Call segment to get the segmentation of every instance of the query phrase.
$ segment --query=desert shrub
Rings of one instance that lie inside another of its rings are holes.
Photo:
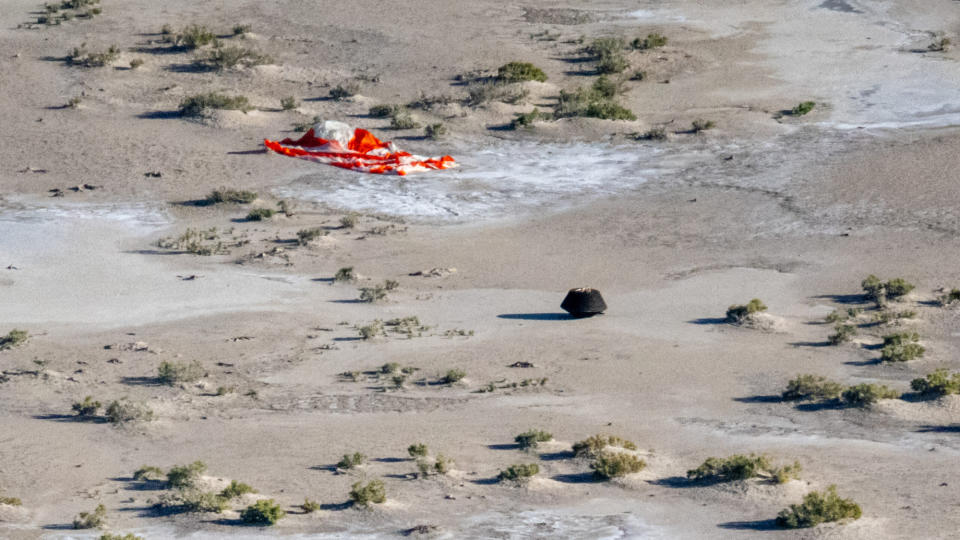
[[[858,519],[862,514],[861,508],[850,499],[843,499],[836,494],[836,485],[830,485],[825,492],[812,492],[805,495],[802,503],[792,505],[779,513],[776,519],[776,524],[781,527],[788,528],[804,528],[816,526],[820,523],[838,521],[844,519]]]
[[[233,386],[220,386],[216,389],[215,396],[224,396],[228,394],[235,393],[237,388]]]
[[[167,473],[167,480],[169,488],[182,489],[187,489],[194,488],[207,468],[206,464],[201,461],[196,461],[190,464],[172,467]]]
[[[739,324],[745,321],[750,316],[756,313],[762,312],[767,310],[767,306],[763,304],[761,300],[754,298],[744,305],[731,305],[726,312],[726,318],[728,322],[735,324]]]
[[[947,306],[955,302],[960,301],[960,289],[954,288],[939,297],[938,296],[938,301],[941,306]]]
[[[144,421],[149,421],[153,419],[154,413],[147,405],[131,401],[126,398],[112,402],[108,405],[105,411],[105,416],[108,421],[116,425]]]
[[[93,67],[105,67],[118,59],[121,50],[115,46],[110,46],[106,51],[98,52],[91,52],[86,49],[86,43],[71,50],[67,56],[67,60],[70,65],[84,67],[88,68]]]
[[[640,140],[663,141],[668,139],[666,128],[659,126],[648,129],[646,132],[633,134],[633,138],[636,140]]]
[[[144,540],[144,538],[130,533],[124,535],[118,534],[113,534],[105,533],[100,536],[97,540]]]
[[[211,191],[205,200],[209,204],[223,203],[246,204],[251,203],[257,199],[258,195],[256,192],[245,190],[239,190],[223,187]]]
[[[810,374],[800,375],[788,382],[787,388],[782,394],[783,400],[826,400],[838,398],[843,390],[843,385],[829,380],[824,377]]]
[[[0,505],[18,506],[22,506],[22,502],[21,499],[14,497],[0,496]]]
[[[442,123],[436,123],[425,126],[425,136],[430,139],[435,140],[441,139],[446,136],[448,130],[446,126]]]
[[[253,25],[247,24],[238,24],[233,26],[232,30],[234,35],[243,35],[251,31]]]
[[[369,325],[363,326],[358,329],[359,336],[364,340],[368,340],[380,335],[384,335],[384,330],[382,321],[376,320]]]
[[[401,364],[394,362],[390,362],[383,365],[379,368],[380,373],[385,374],[390,374],[399,373],[401,369]]]
[[[286,111],[288,110],[292,110],[297,108],[299,104],[295,97],[291,96],[280,98],[280,103],[282,110]]]
[[[304,513],[312,513],[320,510],[322,506],[319,502],[313,501],[306,497],[304,501],[300,506]]]
[[[353,484],[349,496],[350,500],[355,504],[366,507],[372,504],[380,504],[386,501],[386,496],[385,487],[382,481],[378,480],[373,480],[365,484],[358,482]]]
[[[905,332],[901,333],[888,335],[883,337],[883,345],[881,351],[881,361],[888,362],[906,362],[923,356],[925,352],[925,348],[917,343],[920,336],[916,333]]]
[[[420,124],[416,122],[410,113],[405,109],[401,109],[394,112],[391,116],[391,120],[390,125],[392,129],[400,130],[420,128]]]
[[[703,119],[695,119],[691,125],[691,133],[699,133],[711,129],[715,127],[715,122]]]
[[[605,75],[601,75],[593,84],[591,88],[598,96],[606,99],[610,99],[615,97],[623,92],[623,87],[621,82],[609,78]]]
[[[452,369],[447,371],[445,375],[441,379],[441,383],[446,384],[453,384],[460,381],[466,377],[466,372],[462,370],[458,369]]]
[[[347,98],[352,97],[358,94],[360,90],[359,84],[353,81],[347,81],[337,85],[329,91],[329,97],[337,102]]]
[[[522,481],[527,480],[539,473],[539,466],[535,463],[529,464],[517,464],[509,466],[508,468],[501,471],[498,475],[498,479],[501,481]]]
[[[210,109],[223,110],[239,110],[245,112],[251,109],[248,98],[244,96],[229,96],[214,92],[210,92],[205,94],[199,94],[187,97],[182,100],[179,106],[179,112],[181,116],[194,117],[201,116],[207,113]]]
[[[658,33],[650,33],[644,38],[635,38],[631,43],[631,48],[638,50],[645,50],[657,48],[665,46],[669,39]]]
[[[452,464],[454,463],[453,460],[441,454],[439,454],[435,457],[433,466],[434,470],[437,474],[447,474],[449,471]]]
[[[168,493],[160,496],[157,505],[163,508],[176,508],[181,511],[199,513],[222,513],[229,508],[228,501],[215,492],[205,492],[193,489],[187,490],[179,490],[174,493]]]
[[[846,310],[836,309],[825,317],[825,322],[832,323],[844,322],[844,321],[858,317],[863,311],[861,308],[847,308]]]
[[[214,42],[217,36],[205,26],[195,25],[189,25],[173,37],[173,43],[177,46],[189,50],[195,49]]]
[[[476,82],[468,85],[466,103],[471,106],[477,106],[492,101],[500,101],[511,104],[518,104],[524,101],[529,95],[529,91],[520,87],[503,83],[498,81],[492,82]]]
[[[586,89],[580,88],[574,92],[569,92],[561,90],[555,110],[554,116],[560,118],[580,116],[614,120],[636,120],[635,115],[628,109],[621,106],[610,99],[605,97],[592,88]]]
[[[951,375],[947,369],[939,369],[921,378],[916,378],[911,381],[911,388],[919,394],[940,396],[960,393],[960,372],[956,372]]]
[[[261,221],[266,220],[271,218],[275,215],[276,211],[272,209],[266,208],[256,208],[251,210],[245,218],[249,221]]]
[[[603,452],[590,464],[590,468],[594,471],[594,475],[603,479],[609,479],[619,477],[638,472],[645,468],[646,464],[643,460],[632,454],[617,452]]]
[[[213,48],[194,60],[195,65],[207,69],[221,71],[234,68],[240,66],[249,67],[268,64],[272,63],[272,59],[268,56],[261,53],[255,49],[246,47],[234,46],[224,46],[217,43]]]
[[[594,40],[591,44],[581,50],[597,60],[596,71],[600,74],[620,73],[629,67],[629,63],[623,53],[626,43],[620,38],[599,38]]]
[[[896,278],[885,283],[886,294],[888,298],[895,299],[902,297],[912,291],[915,287],[914,285],[907,282],[901,278]]]
[[[262,525],[273,525],[287,514],[280,506],[275,503],[273,499],[260,500],[244,509],[240,516],[243,523]]]
[[[815,107],[816,103],[812,101],[806,101],[800,103],[792,108],[791,115],[796,116],[802,116],[807,114],[811,112]]]
[[[106,508],[103,504],[99,504],[92,512],[81,512],[73,519],[73,529],[87,529],[98,528],[102,526],[106,523]]]
[[[164,249],[174,249],[201,256],[210,256],[214,254],[230,253],[219,239],[219,234],[216,228],[212,228],[208,230],[197,230],[189,228],[181,236],[174,238],[162,238],[157,241],[157,246]]]
[[[133,475],[134,480],[139,481],[155,481],[163,479],[166,476],[163,470],[158,467],[144,465],[134,472]]]
[[[860,407],[866,407],[871,405],[882,399],[896,399],[900,394],[896,391],[891,389],[883,385],[872,383],[863,383],[861,384],[849,387],[842,392],[841,399],[845,404]]]
[[[344,454],[343,458],[336,464],[337,468],[346,470],[353,469],[362,465],[366,462],[367,458],[364,454],[357,452],[352,454]]]
[[[534,108],[533,110],[527,113],[516,113],[514,118],[510,124],[510,129],[516,129],[520,127],[528,128],[533,126],[536,120],[543,118],[543,115],[538,108]]]
[[[297,132],[305,132],[314,127],[318,123],[322,121],[322,117],[314,115],[309,122],[297,122],[293,124],[293,130]]]
[[[418,317],[414,316],[407,317],[390,319],[385,322],[385,326],[390,327],[393,332],[400,334],[404,334],[410,337],[429,329],[427,325],[422,325]],[[397,365],[399,371],[399,364],[391,363]]]
[[[74,96],[67,101],[66,106],[68,108],[74,109],[78,108],[82,101],[82,96]]]
[[[139,58],[133,58],[129,63],[130,68],[132,69],[136,69],[140,67],[144,64],[144,60],[143,60]]]
[[[353,282],[357,279],[356,275],[354,271],[354,267],[343,267],[338,270],[334,277],[334,282]]]
[[[628,109],[614,102],[601,100],[589,103],[584,111],[583,116],[601,119],[629,121],[637,120],[635,114]]]
[[[884,282],[876,276],[871,274],[861,282],[861,285],[866,297],[870,300],[874,301],[878,306],[882,306],[888,299],[897,299],[903,297],[916,287],[901,278],[897,278]]]
[[[943,52],[948,51],[952,43],[950,39],[946,37],[940,37],[935,39],[932,43],[928,45],[927,50],[931,52]]]
[[[835,326],[835,333],[829,336],[828,339],[831,344],[836,345],[850,341],[857,333],[856,326],[849,324],[839,324]]]
[[[547,76],[541,69],[530,63],[524,62],[511,62],[502,66],[498,70],[497,79],[503,82],[512,83],[532,80],[542,82],[547,81]]]
[[[800,464],[796,462],[792,464],[779,467],[773,467],[768,457],[763,455],[744,455],[738,454],[723,458],[709,457],[700,467],[687,471],[687,477],[693,481],[724,482],[742,480],[757,477],[765,477],[775,483],[784,483],[792,478],[796,478],[801,469]]]
[[[397,105],[382,104],[373,106],[368,109],[368,116],[376,118],[385,118],[393,116],[398,111],[403,109],[403,105]]]
[[[302,229],[297,232],[298,242],[299,245],[304,246],[308,245],[312,241],[323,236],[327,236],[328,232],[323,229],[318,227],[316,228]]]
[[[198,361],[195,360],[191,362],[175,362],[163,361],[158,368],[158,381],[164,384],[171,385],[194,382],[207,375],[206,371]]]
[[[227,500],[237,498],[249,493],[257,493],[257,491],[251,486],[241,482],[237,482],[236,480],[231,480],[231,483],[220,492],[219,496]]]
[[[372,287],[362,287],[358,290],[360,291],[359,301],[368,303],[372,303],[380,301],[386,298],[387,294],[387,288],[382,285],[376,285]]]
[[[632,442],[616,436],[607,436],[598,434],[587,438],[574,444],[572,448],[576,457],[589,457],[594,458],[600,455],[605,448],[610,447],[617,447],[635,451],[637,448],[636,444]]]
[[[92,396],[86,396],[82,402],[75,402],[72,406],[72,410],[79,416],[86,417],[95,416],[102,405],[99,401],[94,401]]]
[[[409,446],[407,450],[409,455],[414,458],[420,457],[424,457],[428,455],[428,449],[427,445],[421,443],[417,443]]]
[[[554,439],[551,433],[545,431],[532,429],[516,436],[514,440],[521,449],[530,449],[537,448],[541,442],[548,442]]]
[[[171,36],[173,33],[173,29],[169,24],[165,24],[161,27],[160,34],[166,36]]]
[[[383,286],[387,291],[391,291],[396,290],[399,286],[399,282],[394,280],[387,279],[386,281],[385,279]]]

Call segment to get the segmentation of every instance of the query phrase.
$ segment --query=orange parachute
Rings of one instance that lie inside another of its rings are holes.
[[[281,154],[367,173],[404,175],[413,172],[453,168],[457,166],[455,160],[449,156],[430,158],[414,155],[398,149],[393,143],[381,141],[368,131],[358,128],[351,131],[351,127],[340,122],[328,121],[313,127],[303,136],[296,140],[287,138],[278,142],[269,140],[263,141],[267,148]]]

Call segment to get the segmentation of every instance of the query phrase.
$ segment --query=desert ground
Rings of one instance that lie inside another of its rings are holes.
[[[960,395],[922,395],[910,383],[940,368],[958,372],[960,307],[939,298],[960,283],[960,97],[960,53],[942,41],[960,34],[960,4],[951,0],[611,0],[569,3],[425,0],[413,3],[225,0],[108,1],[47,10],[39,0],[5,0],[0,15],[0,336],[0,439],[0,538],[92,539],[107,534],[159,538],[955,538],[960,524]],[[403,176],[362,174],[266,152],[262,140],[294,137],[320,119],[347,122],[420,155],[453,155],[460,167]],[[633,121],[558,114],[558,95],[596,84],[597,61],[585,47],[605,36],[624,39],[614,102],[634,113]],[[798,478],[702,482],[687,478],[707,457],[764,454],[775,464],[800,463]],[[774,522],[780,511],[831,485],[862,508],[861,517],[790,530]],[[198,461],[207,465],[191,489],[214,494],[236,479],[257,490],[226,500],[221,513],[173,505],[165,472]],[[781,393],[800,374],[818,375],[844,386],[878,383],[896,392],[863,407],[836,399],[790,401]],[[618,436],[636,447],[601,450],[643,459],[643,470],[605,480],[572,447],[594,434]],[[206,27],[224,44],[270,57],[219,70],[195,62],[218,46],[185,47],[174,38],[191,24]],[[603,315],[572,319],[559,306],[574,287],[598,288],[609,306]],[[200,116],[181,115],[183,100],[209,91],[248,98],[248,110],[205,110]],[[917,332],[924,354],[903,362],[882,361],[884,335]],[[860,285],[870,274],[916,285],[877,308]],[[287,515],[271,526],[251,526],[242,519],[244,507],[271,498]],[[532,62],[547,80],[498,84],[498,68],[510,62]],[[387,500],[367,507],[350,503],[351,486],[382,481]],[[423,475],[407,447],[417,443],[453,462]],[[403,103],[419,128],[399,128],[370,108]],[[727,309],[757,297],[768,307],[745,324],[732,324]],[[215,203],[208,196],[217,189],[254,191],[252,203]],[[540,472],[525,482],[498,479],[509,465],[536,463]],[[107,514],[97,528],[74,529],[74,519],[102,504]],[[115,401],[153,416],[112,421],[106,410]],[[529,429],[550,432],[552,439],[523,450],[514,438]],[[834,312],[857,334],[834,346]],[[89,396],[102,406],[85,416],[72,408]],[[628,45],[653,33],[668,39],[654,47]],[[258,222],[247,217],[256,208],[284,210]],[[545,114],[526,125],[510,124],[535,108]],[[353,452],[367,457],[358,467],[336,465]],[[143,465],[161,469],[153,479],[133,478]],[[425,137],[424,125],[445,127],[444,137]],[[792,110],[807,100],[816,104],[807,115]]]

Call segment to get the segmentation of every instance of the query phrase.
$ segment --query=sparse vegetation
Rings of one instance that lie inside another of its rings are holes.
[[[358,217],[356,214],[349,214],[340,218],[340,228],[350,229],[355,227],[357,223]]]
[[[378,480],[372,480],[366,484],[359,482],[353,484],[349,496],[351,501],[358,505],[367,507],[371,504],[380,504],[386,501],[386,494],[385,487],[382,481]]]
[[[856,326],[849,324],[839,324],[835,326],[835,333],[830,335],[828,339],[831,344],[836,345],[850,341],[857,333]]]
[[[498,70],[497,79],[502,82],[511,83],[527,81],[535,81],[544,82],[547,80],[547,76],[541,69],[530,63],[524,62],[511,62],[502,66]]]
[[[393,116],[397,112],[405,108],[401,105],[397,105],[382,104],[373,106],[368,109],[368,116],[376,118],[385,118]]]
[[[206,371],[198,361],[195,360],[190,362],[177,362],[163,361],[158,368],[158,381],[164,384],[172,385],[195,382],[207,375]]]
[[[81,512],[73,519],[73,529],[89,529],[102,527],[106,522],[106,508],[103,504],[99,504],[92,512]]]
[[[240,517],[244,523],[260,525],[273,525],[287,514],[272,499],[262,499],[242,510]]]
[[[155,506],[162,509],[173,510],[180,512],[209,513],[222,513],[229,508],[228,501],[216,493],[201,491],[197,489],[186,489],[163,494],[159,497]]]
[[[316,227],[317,228],[302,229],[297,232],[298,244],[302,246],[306,246],[312,241],[318,238],[328,235],[328,232],[322,228]]]
[[[418,443],[409,446],[407,450],[409,455],[413,458],[424,457],[428,455],[428,448],[426,444]]]
[[[632,442],[616,436],[607,436],[598,434],[587,438],[574,444],[572,448],[576,457],[584,457],[595,458],[599,456],[606,447],[615,447],[630,450],[637,450],[636,444]]]
[[[557,118],[574,117],[579,116],[613,120],[636,120],[636,116],[630,110],[623,107],[609,98],[605,97],[594,88],[585,89],[580,88],[574,92],[567,92],[561,89],[554,115]]]
[[[0,351],[7,350],[22,345],[28,340],[29,336],[28,332],[23,330],[13,329],[6,336],[0,337]]]
[[[849,406],[862,407],[867,407],[872,405],[881,399],[894,399],[899,397],[900,393],[883,385],[872,383],[864,383],[849,387],[842,392],[841,397],[842,402]]]
[[[960,393],[960,372],[956,372],[952,374],[946,369],[939,369],[923,377],[913,379],[910,384],[913,390],[925,396],[940,396]]]
[[[194,60],[195,65],[205,69],[221,71],[238,67],[251,67],[259,65],[271,64],[273,60],[269,57],[252,48],[237,46],[225,46],[217,42],[214,47]]]
[[[791,115],[796,116],[802,116],[807,114],[813,111],[816,105],[816,103],[812,101],[804,101],[794,106],[790,112]]]
[[[354,271],[354,267],[343,267],[338,270],[334,277],[334,282],[353,282],[357,280],[357,277]]]
[[[368,340],[384,334],[384,329],[383,322],[379,319],[374,321],[371,324],[363,326],[358,329],[359,336],[364,340]]]
[[[187,50],[192,50],[214,42],[217,36],[205,26],[195,25],[189,25],[180,32],[171,38],[174,45]]]
[[[545,117],[545,115],[540,112],[538,108],[534,108],[533,110],[527,113],[515,113],[515,118],[511,121],[510,128],[515,129],[522,127],[528,128],[532,127],[537,120]]]
[[[72,409],[78,416],[85,417],[91,417],[96,415],[102,405],[99,401],[93,400],[92,396],[86,396],[82,402],[76,402],[72,405]]]
[[[938,301],[941,306],[947,306],[955,302],[960,301],[960,289],[954,288],[938,297]]]
[[[803,528],[812,527],[825,522],[831,522],[846,519],[859,519],[862,514],[861,508],[850,499],[844,499],[838,496],[835,485],[830,485],[825,492],[812,492],[805,495],[802,503],[793,505],[779,513],[776,519],[776,524],[781,527],[788,528]]]
[[[359,288],[360,294],[359,301],[369,303],[374,303],[383,300],[387,297],[387,293],[389,289],[385,285],[376,285],[372,287],[363,287]]]
[[[140,58],[135,58],[130,60],[129,64],[130,68],[134,70],[139,68],[140,67],[144,64],[144,60]]]
[[[935,39],[932,43],[928,45],[927,50],[930,52],[943,52],[948,51],[953,42],[948,38],[942,36]]]
[[[137,481],[158,481],[164,479],[166,475],[163,470],[158,467],[144,465],[134,472],[133,479]]]
[[[359,84],[353,81],[347,81],[337,85],[329,91],[329,97],[336,101],[340,101],[356,95],[360,92],[360,88]]]
[[[916,287],[901,278],[897,278],[884,282],[876,276],[871,274],[860,283],[867,299],[875,302],[878,307],[885,305],[887,300],[895,300],[904,296]]]
[[[280,99],[280,103],[282,110],[286,111],[295,109],[300,105],[294,96],[289,96]]]
[[[204,201],[209,204],[223,203],[248,204],[254,202],[258,196],[256,192],[245,190],[240,190],[222,187],[212,191]]]
[[[202,256],[210,256],[216,254],[221,254],[230,253],[219,239],[219,234],[216,228],[212,228],[208,230],[197,230],[188,228],[181,236],[174,238],[162,238],[157,241],[157,246],[164,249],[171,249]]]
[[[272,209],[266,208],[255,208],[250,211],[246,217],[247,221],[260,221],[267,220],[271,218],[275,215],[276,211]]]
[[[120,425],[137,422],[149,421],[153,419],[154,415],[153,411],[145,404],[134,402],[126,398],[110,402],[105,411],[105,416],[108,421],[116,425]]]
[[[239,110],[245,113],[251,109],[248,98],[244,96],[229,96],[214,92],[210,92],[205,94],[199,94],[187,97],[182,100],[179,106],[179,112],[181,116],[190,117],[196,117],[205,115],[211,110]]]
[[[651,127],[647,132],[633,134],[634,140],[664,141],[668,139],[667,130],[661,126]]]
[[[98,540],[144,540],[144,538],[133,534],[134,533],[128,533],[124,535],[118,534],[113,534],[105,533],[100,536]]]
[[[317,511],[322,508],[320,503],[315,501],[310,500],[309,498],[305,498],[304,502],[300,506],[304,513],[312,513]]]
[[[767,456],[750,454],[746,455],[738,454],[723,458],[709,457],[700,467],[687,471],[687,477],[694,481],[717,482],[724,482],[748,479],[758,477],[764,477],[775,483],[785,483],[799,474],[801,467],[798,462],[780,467],[774,467]]]
[[[606,74],[619,73],[625,70],[629,67],[629,63],[623,53],[626,45],[623,39],[619,38],[598,38],[581,50],[597,60],[596,70],[598,74]]]
[[[400,130],[413,129],[420,127],[419,123],[415,121],[411,114],[405,109],[400,109],[392,112],[390,125],[392,129]]]
[[[367,458],[364,454],[357,452],[352,454],[344,454],[343,458],[336,464],[337,468],[347,470],[356,468],[362,465],[366,462]]]
[[[532,429],[518,435],[514,439],[521,450],[534,449],[538,447],[540,443],[552,441],[553,437],[551,433],[545,431]]]
[[[0,496],[0,505],[17,506],[22,506],[22,503],[21,499],[14,497]]]
[[[501,481],[524,481],[528,480],[539,473],[539,465],[535,463],[529,464],[517,464],[509,466],[507,469],[501,470],[497,478]]]
[[[716,126],[715,122],[703,119],[695,119],[692,123],[690,131],[695,134],[714,128]]]
[[[829,380],[824,377],[810,374],[800,375],[788,382],[787,388],[782,394],[782,399],[787,400],[817,400],[815,401],[834,399],[838,398],[843,390],[843,385]]]
[[[645,50],[659,48],[665,46],[669,39],[658,33],[650,33],[644,38],[635,38],[631,43],[631,48],[638,50]]]
[[[232,479],[231,482],[227,487],[223,489],[219,495],[223,498],[227,500],[238,498],[249,493],[256,493],[256,490],[249,485]]]
[[[91,52],[86,49],[85,43],[78,47],[73,48],[67,56],[67,61],[69,65],[88,68],[97,67],[104,67],[116,61],[120,53],[120,49],[115,46],[110,46],[106,51],[98,52]]]
[[[446,136],[448,130],[446,126],[442,123],[436,123],[425,126],[425,136],[430,139],[434,140],[438,140]]]
[[[529,91],[523,88],[517,86],[495,81],[493,82],[475,82],[468,85],[467,90],[468,96],[465,102],[471,106],[477,106],[492,101],[499,101],[510,104],[521,104],[529,95]]]
[[[747,320],[750,316],[767,310],[767,307],[761,300],[754,298],[744,305],[733,305],[729,307],[726,313],[726,317],[727,321],[733,324],[741,324]]]
[[[247,33],[249,33],[252,29],[252,25],[248,24],[238,24],[234,25],[232,31],[235,36],[242,36]]]
[[[449,369],[446,373],[440,380],[441,383],[446,384],[452,384],[456,383],[460,381],[466,377],[466,372],[462,370],[458,369]]]
[[[918,343],[920,336],[916,333],[905,332],[883,336],[883,345],[881,351],[881,361],[886,362],[906,362],[923,356],[926,349]]]
[[[594,471],[594,475],[599,478],[606,479],[616,478],[641,471],[646,465],[645,461],[633,454],[613,451],[602,452],[589,467]]]
[[[185,490],[195,488],[202,475],[207,469],[206,463],[200,461],[196,461],[190,464],[172,467],[167,473],[167,481],[170,488]]]

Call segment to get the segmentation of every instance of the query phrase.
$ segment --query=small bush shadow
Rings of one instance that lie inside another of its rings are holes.
[[[868,303],[869,299],[863,294],[829,294],[825,295],[820,295],[812,297],[815,299],[825,299],[840,304],[861,304]]]
[[[394,463],[414,461],[411,459],[407,458],[389,457],[384,458],[375,458],[370,460],[374,462],[387,463]]]
[[[564,483],[598,483],[602,481],[591,472],[585,472],[581,473],[559,474],[552,477],[553,480]]]
[[[39,420],[50,420],[60,422],[72,422],[95,423],[106,423],[107,421],[104,417],[98,416],[81,416],[73,414],[47,414],[43,415],[36,415],[32,418]]]
[[[123,384],[139,386],[161,386],[162,384],[157,377],[137,376],[133,376],[131,377],[124,377],[120,380]]]
[[[796,410],[807,412],[811,412],[825,410],[840,410],[848,408],[848,406],[838,400],[829,400],[827,401],[798,403],[795,407]]]
[[[310,470],[314,470],[332,472],[337,473],[338,469],[335,463],[331,465],[320,465],[309,467]]]
[[[494,450],[519,450],[521,445],[512,443],[510,444],[495,444],[487,445],[487,448]]]
[[[719,325],[728,324],[729,322],[727,318],[701,318],[688,321],[687,322],[691,324],[704,325]]]
[[[471,480],[472,483],[478,485],[495,485],[500,483],[499,477],[495,477],[473,480]]]
[[[181,113],[178,111],[152,111],[143,113],[137,115],[137,118],[144,119],[178,119],[182,117]]]
[[[501,314],[496,317],[503,319],[518,320],[537,320],[541,321],[550,320],[571,320],[575,318],[567,313],[522,313],[520,314]]]
[[[804,341],[799,342],[793,342],[787,343],[794,347],[808,347],[819,348],[832,346],[832,343],[830,341],[816,342]]]
[[[660,486],[675,488],[689,488],[707,485],[702,483],[694,482],[685,477],[679,476],[674,476],[670,477],[664,478],[649,481],[650,484]]]
[[[731,398],[735,401],[743,403],[779,403],[783,402],[782,396],[778,395],[757,395],[753,396],[741,397],[735,398]]]
[[[955,433],[960,434],[960,424],[953,424],[951,425],[945,425],[941,426],[933,425],[924,425],[919,427],[915,432],[922,433]]]
[[[858,367],[874,365],[878,365],[882,363],[882,360],[878,358],[865,360],[855,361],[850,361],[844,362],[845,365],[858,366]]]
[[[574,452],[570,451],[561,451],[559,452],[547,453],[543,453],[539,455],[539,459],[543,461],[557,461],[574,458],[575,456]]]
[[[342,511],[350,508],[354,505],[353,501],[347,501],[340,503],[329,503],[321,504],[320,507],[322,510],[337,511]]]
[[[762,531],[781,530],[776,524],[775,519],[764,519],[766,520],[744,521],[732,521],[718,524],[718,528],[733,530],[749,530]]]

